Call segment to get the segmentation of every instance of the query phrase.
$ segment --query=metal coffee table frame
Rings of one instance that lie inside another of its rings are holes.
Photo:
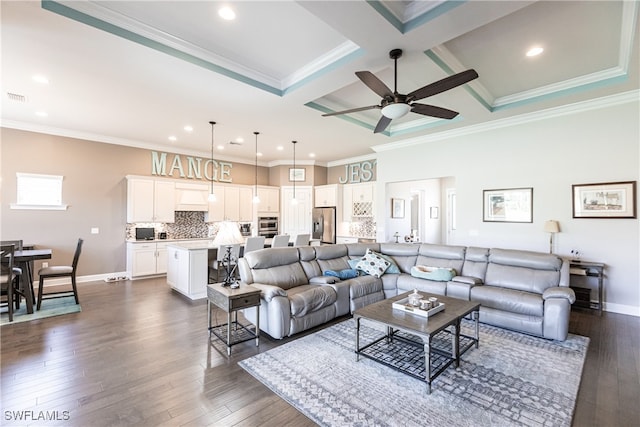
[[[431,385],[434,379],[447,369],[452,363],[458,369],[461,355],[473,347],[479,348],[479,332],[478,313],[480,304],[438,295],[423,294],[427,297],[434,296],[445,303],[445,310],[428,318],[423,317],[401,310],[393,309],[392,302],[408,297],[407,293],[369,305],[357,310],[353,315],[356,322],[356,341],[355,345],[356,361],[359,361],[360,356],[368,358],[405,374],[424,381],[427,385],[427,394],[431,394]],[[393,344],[394,340],[424,349],[424,368],[425,375],[420,375],[411,370],[401,368],[389,361],[376,356],[371,352],[367,351],[383,341],[387,344]],[[360,331],[361,319],[366,319],[386,326],[386,333],[379,338],[361,347],[360,342]],[[460,329],[461,319],[471,314],[475,324],[473,336],[461,334]],[[433,338],[439,334],[450,334],[451,350],[437,347],[433,345]],[[432,360],[435,353],[440,363],[433,367]],[[413,340],[405,335],[417,336],[421,341]],[[460,346],[461,336],[465,342]]]

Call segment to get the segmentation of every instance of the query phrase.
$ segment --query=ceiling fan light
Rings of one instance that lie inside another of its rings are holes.
[[[393,103],[386,106],[382,108],[381,113],[386,117],[390,119],[396,119],[402,117],[407,114],[410,110],[410,105],[403,103]]]

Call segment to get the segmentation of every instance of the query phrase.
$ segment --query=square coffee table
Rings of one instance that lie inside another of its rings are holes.
[[[480,304],[473,302],[437,295],[422,293],[425,298],[437,297],[439,301],[445,304],[444,310],[429,317],[425,317],[392,307],[392,303],[408,297],[409,292],[360,308],[354,312],[356,323],[356,341],[355,345],[356,361],[362,356],[383,364],[411,376],[425,381],[427,385],[427,393],[431,394],[431,382],[453,363],[458,367],[461,355],[474,346],[478,348],[479,338],[478,316]],[[405,362],[394,361],[393,352],[387,353],[396,345],[400,345],[423,348],[424,354],[424,366],[407,366]],[[386,334],[361,347],[360,342],[360,324],[362,319],[373,321],[386,327]],[[462,318],[471,314],[475,323],[474,336],[461,335],[460,326]],[[432,345],[435,336],[439,342],[443,342],[442,336],[450,335],[450,347]],[[436,366],[431,363],[435,355],[439,362]],[[464,337],[464,345],[460,347],[461,337]],[[424,367],[424,375],[420,374],[422,367]]]

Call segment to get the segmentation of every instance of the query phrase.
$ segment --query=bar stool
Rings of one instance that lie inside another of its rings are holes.
[[[43,288],[45,279],[54,278],[71,277],[72,291],[66,291],[52,292],[47,294],[54,298],[66,296],[71,292],[73,292],[76,304],[79,304],[76,282],[76,274],[77,266],[83,243],[83,239],[78,239],[78,240],[76,249],[71,266],[55,266],[43,268],[39,270],[39,287],[37,303],[37,310],[40,310],[43,297]]]

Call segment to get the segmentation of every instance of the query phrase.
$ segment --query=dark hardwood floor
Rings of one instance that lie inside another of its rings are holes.
[[[263,334],[257,349],[253,340],[235,346],[229,359],[222,344],[210,347],[207,329],[206,302],[193,303],[169,290],[163,278],[109,283],[97,282],[78,285],[83,312],[1,327],[1,425],[66,426],[236,426],[315,425],[239,367],[237,361],[290,341],[273,339]],[[640,318],[606,313],[601,318],[588,312],[573,312],[571,320],[570,332],[591,337],[574,418],[574,426],[640,426]],[[18,422],[14,417],[22,415],[41,419]],[[214,314],[220,321],[226,314],[216,310]]]

